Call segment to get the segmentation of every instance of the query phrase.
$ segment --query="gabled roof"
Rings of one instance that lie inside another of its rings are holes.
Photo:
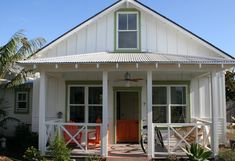
[[[75,55],[65,56],[46,58],[39,58],[31,60],[21,61],[18,63],[23,64],[56,64],[93,64],[100,63],[104,64],[113,63],[146,63],[173,64],[235,64],[235,60],[227,59],[216,58],[204,57],[189,56],[183,55],[163,54],[155,53],[142,53],[144,52],[138,53],[113,53],[102,52],[98,53],[82,54]]]
[[[161,19],[161,20],[174,27],[178,30],[194,38],[199,42],[204,45],[210,48],[220,55],[230,59],[234,59],[234,57],[225,52],[207,41],[204,39],[193,33],[187,29],[183,27],[177,23],[173,21],[161,14],[147,6],[137,0],[118,0],[118,1],[114,3],[98,13],[88,19],[80,24],[76,26],[67,32],[57,38],[42,48],[37,52],[35,54],[42,52],[47,49],[51,47],[55,44],[61,41],[72,34],[73,33],[79,30],[100,17],[104,15],[110,11],[121,5],[126,2],[128,3],[132,3],[134,5],[143,9],[151,14],[156,17]]]

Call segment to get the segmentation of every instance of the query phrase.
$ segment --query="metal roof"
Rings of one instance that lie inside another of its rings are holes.
[[[107,63],[149,63],[170,64],[223,64],[234,64],[235,66],[235,60],[233,59],[227,59],[211,57],[200,57],[196,56],[178,55],[169,54],[149,53],[116,53],[100,52],[98,53],[80,54],[74,55],[64,56],[45,58],[39,58],[28,60],[20,61],[17,63],[24,64],[76,64],[76,63],[80,64]]]

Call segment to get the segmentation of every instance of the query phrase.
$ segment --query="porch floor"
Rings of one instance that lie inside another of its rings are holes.
[[[141,157],[142,159],[147,158],[147,156],[142,150],[140,144],[110,144],[108,148],[108,158],[116,158],[131,157]],[[100,146],[95,146],[97,147],[90,147],[89,152],[87,153],[79,149],[74,148],[72,151],[72,157],[84,157],[90,155],[88,156],[93,156],[100,155]]]

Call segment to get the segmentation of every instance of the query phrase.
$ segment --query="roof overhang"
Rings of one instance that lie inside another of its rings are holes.
[[[216,70],[222,70],[229,69],[235,66],[235,60],[224,59],[211,57],[198,57],[192,56],[167,54],[153,53],[116,53],[100,52],[98,53],[94,53],[73,55],[56,57],[44,58],[39,58],[30,60],[20,61],[18,63],[28,69],[33,69],[37,71],[43,70],[52,71],[75,71],[82,70],[80,71],[99,70],[135,70],[152,70],[156,69],[161,70],[171,70],[169,71],[178,70],[186,70],[190,71],[199,70],[209,71]]]

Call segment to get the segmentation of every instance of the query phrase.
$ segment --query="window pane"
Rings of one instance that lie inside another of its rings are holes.
[[[23,99],[23,94],[22,93],[18,93],[18,101],[24,100]]]
[[[25,101],[26,101],[27,94],[25,93],[23,93],[22,96],[22,100]]]
[[[137,48],[137,32],[135,31],[131,32],[119,32],[118,43],[118,47],[121,48]]]
[[[102,87],[89,87],[89,104],[102,104]]]
[[[70,106],[70,120],[74,122],[78,122],[81,123],[85,122],[85,107],[83,106]]]
[[[184,106],[172,106],[171,109],[171,122],[174,123],[185,123],[186,121],[186,107]]]
[[[137,14],[128,14],[128,29],[131,30],[136,30],[137,28]]]
[[[84,104],[84,87],[70,87],[70,104]]]
[[[102,121],[102,106],[89,106],[89,123],[96,123],[98,118],[99,119]]]
[[[118,14],[118,29],[121,30],[127,30],[127,14]]]
[[[184,87],[171,87],[171,104],[186,104],[186,88]]]
[[[159,107],[153,107],[153,122],[156,123],[165,123],[167,122],[167,118],[166,115],[167,117],[167,112],[166,108],[167,110],[166,106],[161,106]]]
[[[18,102],[18,107],[16,108],[27,108],[27,102]]]
[[[153,93],[152,95],[153,99],[152,97],[153,101],[153,104],[167,104],[167,88],[165,87],[153,87]]]

